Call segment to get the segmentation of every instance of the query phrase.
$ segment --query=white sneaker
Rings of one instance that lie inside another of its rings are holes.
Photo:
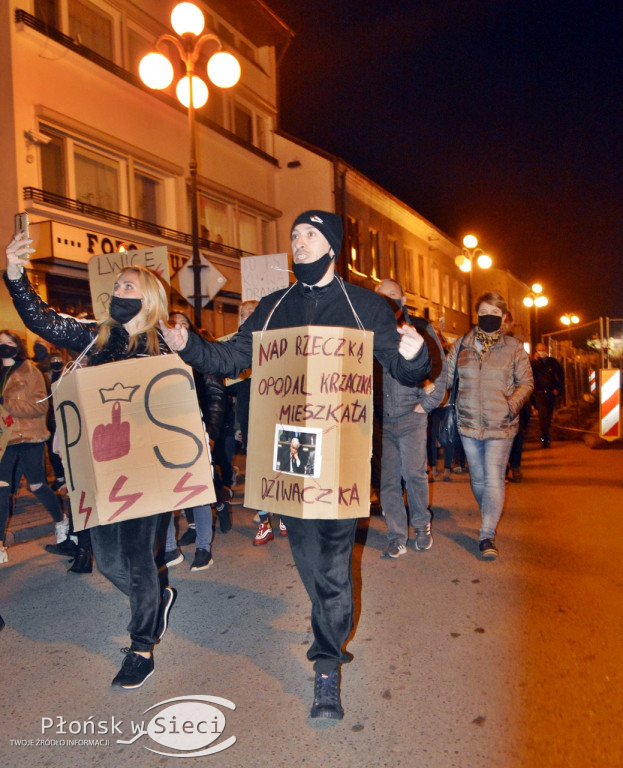
[[[4,546],[0,546],[0,564],[3,564],[8,563],[8,555],[7,550]]]
[[[68,536],[69,526],[69,518],[66,514],[61,521],[55,524],[55,529],[56,543],[59,544],[66,540]]]

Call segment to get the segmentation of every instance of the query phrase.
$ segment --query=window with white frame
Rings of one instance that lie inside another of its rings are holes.
[[[380,249],[379,232],[371,228],[369,230],[369,242],[371,266],[371,277],[379,279],[380,277]]]
[[[51,139],[40,147],[41,169],[41,183],[43,190],[85,203],[154,223],[162,223],[165,218],[164,187],[167,176],[155,168],[150,168],[131,156],[94,143],[52,126],[40,124],[40,131]]]
[[[425,297],[429,296],[428,288],[428,284],[426,279],[425,262],[423,254],[418,254],[418,280],[419,290],[420,296]]]
[[[450,306],[450,279],[448,274],[444,273],[442,280],[442,302],[445,308]]]
[[[231,240],[229,228],[229,220],[228,205],[224,202],[206,196],[202,194],[200,197],[200,221],[202,236],[211,241],[219,243],[229,244]]]
[[[431,298],[434,303],[440,303],[441,298],[440,293],[440,274],[438,265],[433,264],[431,268]]]
[[[404,289],[409,292],[415,293],[417,288],[416,281],[416,265],[413,250],[407,247],[403,247],[404,282]]]
[[[452,303],[451,305],[453,310],[459,310],[459,285],[458,281],[455,277],[452,282]]]

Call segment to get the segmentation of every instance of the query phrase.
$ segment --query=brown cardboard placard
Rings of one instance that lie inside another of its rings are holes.
[[[307,326],[294,328],[253,333],[253,353],[250,414],[245,485],[245,506],[301,518],[318,519],[342,519],[368,516],[370,496],[370,462],[372,447],[372,388],[373,332],[339,327]],[[293,439],[300,444],[292,450]],[[292,453],[297,453],[294,462],[289,458]]]
[[[192,371],[177,355],[159,355],[78,369],[63,377],[54,394],[54,407],[61,451],[76,531],[82,529],[215,501],[210,457],[197,399]]]

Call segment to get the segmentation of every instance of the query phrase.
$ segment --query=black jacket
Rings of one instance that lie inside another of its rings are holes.
[[[531,362],[534,381],[534,392],[550,393],[552,395],[555,389],[561,397],[564,397],[564,373],[562,367],[556,359],[549,356],[545,358],[533,358]]]
[[[427,345],[423,344],[415,358],[409,361],[402,357],[398,351],[399,337],[394,316],[387,302],[383,297],[368,290],[348,283],[342,283],[353,308],[352,309],[340,285],[341,280],[336,277],[330,284],[321,288],[304,286],[298,282],[289,288],[274,292],[261,300],[253,313],[232,338],[225,342],[209,343],[195,334],[190,334],[186,347],[179,353],[183,360],[198,370],[233,377],[252,364],[252,332],[262,330],[268,318],[267,330],[313,325],[358,328],[353,312],[354,308],[364,328],[374,332],[374,356],[398,381],[407,386],[416,386],[428,376],[431,366]]]
[[[59,348],[67,348],[79,353],[87,347],[98,333],[99,325],[96,321],[86,322],[79,321],[74,318],[60,315],[43,301],[33,289],[26,275],[15,281],[9,280],[5,273],[4,278],[16,308],[22,320],[29,329]],[[212,375],[194,372],[197,395],[204,423],[211,439],[217,440],[222,429],[226,399],[224,386],[218,378]],[[139,344],[130,355],[128,350],[129,335],[122,325],[112,325],[108,342],[100,350],[93,346],[88,355],[87,366],[99,365],[123,360],[148,354],[145,344],[145,337],[139,337]],[[171,352],[162,339],[160,345],[160,354],[167,354]]]

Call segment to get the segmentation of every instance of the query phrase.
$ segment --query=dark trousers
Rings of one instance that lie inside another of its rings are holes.
[[[536,408],[538,413],[541,437],[542,442],[550,442],[550,430],[555,404],[556,397],[552,392],[542,391],[535,391],[533,395]]]
[[[127,628],[131,638],[131,650],[145,652],[150,651],[157,638],[156,632],[159,615],[161,592],[157,566],[155,560],[155,548],[158,529],[161,523],[161,514],[99,526],[90,529],[92,546],[98,570],[130,599],[131,620]]]
[[[339,667],[340,663],[349,662],[350,656],[343,649],[353,626],[354,605],[353,600],[352,555],[358,519],[336,520],[304,520],[287,516],[285,521],[294,562],[312,604],[311,621],[314,639],[307,653],[308,659],[314,662],[314,671],[322,673],[327,673]]]
[[[0,462],[0,478],[6,485],[0,486],[0,541],[4,541],[4,537],[9,515],[11,489],[15,481],[17,487],[21,478],[21,472],[25,475],[30,489],[34,486],[41,484],[39,488],[31,491],[44,506],[51,516],[55,523],[60,522],[64,517],[57,497],[47,483],[44,458],[45,446],[44,442],[34,443],[23,443],[8,444]],[[19,475],[14,479],[15,468],[19,466]]]

